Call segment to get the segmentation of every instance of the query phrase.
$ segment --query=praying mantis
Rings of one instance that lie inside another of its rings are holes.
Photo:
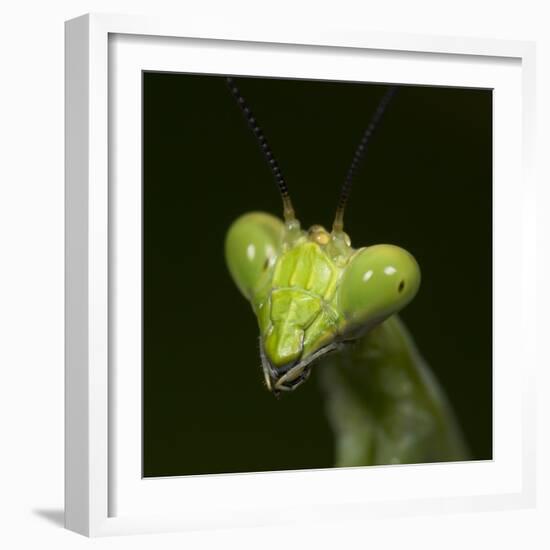
[[[444,392],[431,372],[398,314],[416,296],[421,280],[420,268],[410,252],[391,244],[377,244],[355,248],[344,230],[344,212],[358,167],[366,152],[372,136],[398,87],[390,86],[381,99],[357,148],[343,185],[331,231],[317,224],[304,231],[296,215],[287,185],[267,140],[233,78],[227,77],[227,83],[259,145],[272,172],[283,202],[283,220],[264,211],[243,214],[228,229],[225,242],[225,258],[231,277],[242,294],[249,302],[258,322],[261,365],[266,388],[275,395],[296,390],[313,372],[321,379],[327,414],[335,436],[336,467],[466,460],[468,456],[467,446]]]

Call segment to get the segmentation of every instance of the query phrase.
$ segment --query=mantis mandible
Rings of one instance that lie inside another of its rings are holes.
[[[328,416],[336,439],[336,466],[347,466],[463,460],[469,456],[462,435],[444,393],[423,359],[398,314],[417,294],[421,278],[419,265],[410,253],[395,245],[381,244],[352,248],[350,237],[344,232],[344,213],[354,177],[374,132],[397,88],[391,85],[381,99],[357,148],[343,185],[331,232],[317,224],[304,231],[296,216],[285,180],[263,133],[233,78],[228,77],[227,82],[273,173],[283,204],[283,221],[269,213],[255,212],[244,214],[231,225],[226,236],[225,253],[229,271],[239,290],[250,303],[258,321],[261,363],[266,386],[274,395],[295,390],[308,379],[313,369],[321,375]]]

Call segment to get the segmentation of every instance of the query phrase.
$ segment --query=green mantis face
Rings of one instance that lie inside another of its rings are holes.
[[[232,277],[242,294],[249,300],[257,317],[260,333],[260,351],[265,381],[268,388],[275,393],[294,389],[308,378],[312,364],[327,353],[338,350],[405,306],[416,295],[420,282],[420,271],[415,259],[406,251],[394,245],[377,245],[355,250],[351,247],[349,237],[343,232],[328,232],[320,226],[313,226],[307,231],[302,231],[296,219],[286,224],[270,214],[257,212],[243,215],[233,223],[228,232],[225,245],[226,260]]]
[[[262,366],[267,387],[275,393],[294,389],[308,378],[312,364],[327,353],[338,350],[405,306],[416,294],[420,281],[419,267],[413,257],[403,249],[392,245],[377,245],[355,250],[343,229],[343,214],[357,167],[365,153],[370,138],[387,105],[395,93],[396,87],[389,87],[380,102],[360,142],[343,185],[332,231],[328,233],[322,226],[316,225],[303,232],[295,215],[286,184],[267,141],[233,79],[229,77],[227,83],[256,138],[273,174],[283,201],[284,222],[271,215],[259,212],[246,214],[235,221],[228,231],[225,247],[226,260],[233,279],[242,293],[250,302],[258,320]]]

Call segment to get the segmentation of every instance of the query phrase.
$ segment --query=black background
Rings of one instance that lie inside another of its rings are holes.
[[[156,476],[329,467],[333,460],[332,436],[324,412],[315,371],[304,386],[278,400],[268,393],[262,381],[254,314],[231,281],[224,262],[224,236],[231,222],[246,211],[263,210],[281,216],[281,203],[272,178],[256,142],[222,77],[165,73],[143,73],[144,320],[143,386],[143,476]],[[402,86],[388,109],[356,179],[344,224],[356,247],[386,242],[403,246],[415,256],[423,272],[420,293],[401,314],[423,354],[449,396],[475,459],[492,459],[492,93],[488,90]],[[297,214],[305,229],[316,222],[331,227],[339,191],[354,150],[385,88],[377,85],[312,81],[240,78],[236,80],[262,127],[285,175]]]

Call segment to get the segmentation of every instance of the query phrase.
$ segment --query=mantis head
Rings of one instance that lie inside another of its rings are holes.
[[[330,232],[317,224],[303,231],[294,213],[287,189],[273,156],[250,111],[232,80],[228,79],[232,90],[259,140],[272,168],[283,199],[284,221],[266,213],[256,212],[246,214],[237,219],[228,230],[225,245],[226,261],[232,277],[240,291],[251,304],[258,321],[260,333],[260,350],[265,382],[269,390],[276,394],[296,388],[308,378],[312,365],[327,354],[340,349],[402,309],[415,295],[420,285],[420,270],[413,256],[400,247],[384,244],[354,249],[347,234],[343,230],[343,214],[351,186],[351,179],[374,126],[371,121],[369,134],[363,138],[343,188],[333,226]],[[390,97],[386,94],[381,103],[384,108]],[[380,104],[376,112],[381,116]]]
[[[320,358],[352,341],[403,308],[415,295],[420,285],[420,270],[413,256],[400,247],[387,244],[371,246],[354,250],[345,234],[329,233],[320,226],[314,226],[308,231],[301,231],[295,222],[290,228],[280,220],[266,213],[255,212],[243,215],[232,224],[226,238],[226,260],[233,279],[243,295],[249,300],[258,319],[262,365],[267,387],[274,392],[294,389],[307,379],[312,365]]]

